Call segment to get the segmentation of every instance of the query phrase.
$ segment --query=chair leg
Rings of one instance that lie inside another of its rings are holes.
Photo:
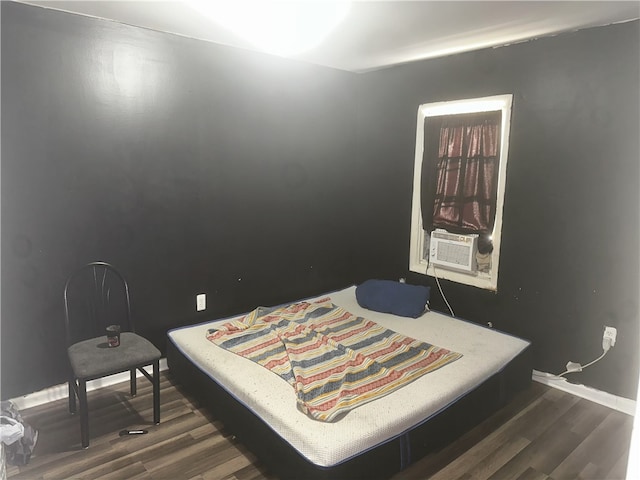
[[[68,395],[69,411],[71,414],[75,414],[77,410],[76,405],[76,399],[75,378],[69,379],[68,384]]]
[[[154,422],[156,425],[160,423],[160,389],[159,366],[159,360],[156,360],[153,364],[153,381],[152,379],[153,387],[153,400],[154,418]]]
[[[135,397],[137,393],[137,380],[136,378],[137,372],[135,368],[130,370],[130,387],[131,397]]]
[[[80,413],[81,435],[82,445],[83,450],[89,447],[89,431],[88,410],[88,406],[86,388],[86,381],[82,379],[78,379],[78,394]]]

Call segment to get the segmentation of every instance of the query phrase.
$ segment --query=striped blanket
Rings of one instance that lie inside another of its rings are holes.
[[[460,358],[461,354],[407,337],[364,318],[358,317],[331,303],[330,298],[312,302],[302,302],[278,308],[258,308],[239,320],[228,322],[218,328],[208,330],[207,337],[214,344],[254,361],[275,373],[292,385],[296,394],[298,408],[313,418],[325,422],[335,421],[352,409],[388,394],[421,376]]]

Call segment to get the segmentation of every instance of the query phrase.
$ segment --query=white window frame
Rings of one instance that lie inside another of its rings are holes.
[[[417,115],[416,139],[411,220],[411,235],[409,267],[410,271],[494,291],[497,290],[502,227],[502,218],[506,180],[511,113],[513,96],[509,94],[479,98],[431,103],[420,105]],[[489,273],[479,272],[471,274],[433,267],[424,256],[425,231],[422,224],[421,201],[421,181],[424,144],[424,130],[425,118],[430,117],[457,114],[486,112],[490,111],[502,111],[502,121],[495,221],[492,234],[493,250],[491,258],[491,269]]]

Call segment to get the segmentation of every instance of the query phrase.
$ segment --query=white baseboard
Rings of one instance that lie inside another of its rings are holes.
[[[612,409],[634,416],[636,411],[636,401],[594,389],[585,385],[569,383],[566,378],[548,373],[533,370],[532,379],[538,382],[605,406]]]
[[[16,406],[19,411],[68,397],[68,383],[58,385],[36,392],[12,399],[11,400]],[[129,372],[121,373],[87,382],[87,391],[90,391],[124,382],[129,380]],[[160,361],[160,371],[168,370],[167,359],[163,358]],[[138,370],[137,377],[144,376]]]

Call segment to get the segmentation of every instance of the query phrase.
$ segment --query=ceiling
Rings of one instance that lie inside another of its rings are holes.
[[[413,61],[483,48],[501,46],[568,31],[638,19],[640,15],[640,1],[374,1],[353,1],[345,18],[319,46],[293,57],[303,61],[349,71],[362,72]],[[28,1],[22,2],[111,20],[128,24],[252,50],[261,50],[204,15],[189,1]]]

